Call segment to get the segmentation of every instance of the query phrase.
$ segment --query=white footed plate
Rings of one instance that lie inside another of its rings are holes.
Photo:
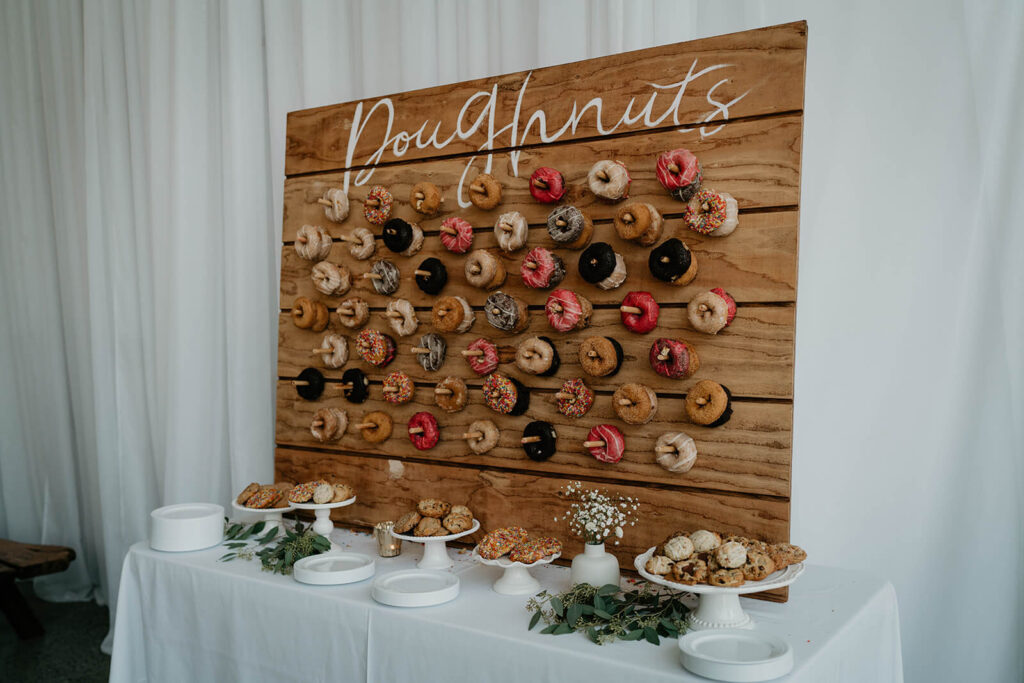
[[[788,674],[794,666],[792,647],[779,636],[763,632],[750,630],[723,629],[694,631],[679,638],[680,659],[684,668],[693,673],[716,680],[738,683],[746,683],[771,680]]]
[[[371,557],[362,553],[348,552],[332,552],[303,558],[294,564],[293,573],[295,580],[303,583],[315,585],[336,585],[352,583],[364,580],[373,576],[375,569],[375,560]]]
[[[418,568],[425,570],[441,570],[449,568],[454,564],[447,552],[446,541],[458,539],[476,532],[480,527],[479,520],[474,519],[472,527],[466,531],[442,536],[431,536],[423,537],[392,532],[393,537],[406,541],[424,544],[424,554],[417,564]]]
[[[525,595],[537,593],[541,590],[540,583],[530,574],[529,569],[533,567],[549,564],[560,557],[560,552],[549,555],[539,560],[529,564],[511,560],[504,556],[493,560],[484,558],[478,552],[480,546],[475,546],[472,552],[472,557],[478,562],[485,565],[501,567],[505,570],[502,576],[496,580],[492,587],[495,592],[505,595]]]
[[[458,596],[460,588],[459,578],[446,572],[423,570],[403,570],[379,576],[373,583],[372,594],[373,599],[383,604],[399,607],[421,607],[437,605],[450,601]]]

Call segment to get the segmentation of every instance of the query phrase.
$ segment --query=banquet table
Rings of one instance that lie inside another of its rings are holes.
[[[124,560],[111,666],[110,681],[576,681],[707,681],[681,668],[677,640],[667,639],[658,647],[643,641],[596,645],[579,633],[554,636],[528,630],[527,596],[502,596],[490,588],[502,570],[476,564],[465,550],[449,549],[462,590],[454,601],[433,607],[401,608],[380,605],[371,598],[372,579],[342,586],[314,586],[297,583],[292,577],[262,572],[258,560],[219,562],[224,546],[188,553],[152,551],[144,541],[133,546]],[[784,637],[794,649],[795,668],[784,681],[903,681],[897,604],[893,585],[870,574],[811,564],[791,589],[788,603],[780,604],[741,598],[745,610],[756,620],[756,627]],[[339,547],[376,556],[376,541],[367,533],[336,529],[331,538]],[[376,575],[414,567],[423,547],[406,542],[398,558],[377,558]],[[546,589],[557,591],[568,588],[569,570],[550,564],[531,571]]]

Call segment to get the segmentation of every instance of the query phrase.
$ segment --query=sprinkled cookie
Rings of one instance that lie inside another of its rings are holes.
[[[238,496],[236,499],[236,503],[243,506],[247,500],[259,491],[261,487],[259,483],[253,482],[248,485]]]
[[[517,545],[527,540],[528,534],[525,529],[518,527],[507,527],[494,530],[485,535],[478,546],[478,552],[484,559],[496,559],[509,552]]]

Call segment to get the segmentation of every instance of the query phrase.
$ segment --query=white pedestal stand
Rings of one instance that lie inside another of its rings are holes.
[[[474,518],[472,528],[463,532],[442,536],[422,537],[391,532],[394,537],[405,541],[424,544],[423,556],[417,564],[418,569],[446,570],[454,565],[447,551],[446,543],[476,532],[480,527],[480,522]]]
[[[334,526],[330,516],[331,510],[347,506],[356,502],[356,497],[354,496],[346,500],[335,503],[316,504],[312,503],[292,503],[293,509],[304,510],[312,510],[315,514],[315,520],[312,526],[314,532],[330,539]],[[331,541],[332,550],[338,548],[332,539]]]
[[[493,560],[482,558],[478,552],[478,548],[474,548],[472,555],[475,560],[484,565],[504,568],[504,573],[492,584],[492,589],[499,594],[508,595],[529,595],[539,593],[542,585],[532,575],[529,570],[533,567],[549,564],[559,557],[561,553],[555,553],[533,563],[528,564],[512,561],[508,557],[503,557]]]
[[[260,520],[265,522],[264,530],[261,534],[267,532],[273,528],[280,527],[283,520],[283,513],[293,510],[293,506],[263,509],[255,508],[250,508],[232,501],[232,508],[240,512],[249,513],[259,516]]]

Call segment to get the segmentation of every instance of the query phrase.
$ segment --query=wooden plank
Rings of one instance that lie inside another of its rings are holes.
[[[663,46],[601,58],[289,113],[287,124],[286,174],[307,173],[440,155],[471,154],[481,150],[574,139],[597,135],[802,110],[807,23],[794,23]],[[711,133],[716,127],[710,122],[704,132]]]
[[[5,539],[0,539],[0,564],[10,567],[15,571],[15,578],[24,579],[65,571],[76,557],[76,553],[72,548],[59,546],[22,543]]]
[[[702,140],[697,132],[670,131],[643,136],[629,136],[582,141],[566,145],[541,147],[496,155],[491,172],[503,185],[502,204],[487,212],[469,204],[466,187],[459,202],[459,181],[470,180],[483,170],[484,159],[477,159],[472,170],[466,171],[463,163],[448,158],[410,163],[378,168],[366,182],[350,188],[351,213],[343,224],[327,220],[317,200],[331,187],[344,187],[345,172],[285,179],[283,241],[293,241],[296,230],[306,223],[323,225],[335,236],[349,233],[354,226],[366,226],[362,202],[372,184],[388,186],[395,199],[391,215],[419,223],[426,230],[436,230],[444,218],[457,214],[477,226],[492,228],[500,213],[516,209],[532,224],[544,224],[553,206],[535,202],[528,190],[529,175],[540,165],[558,169],[566,179],[567,193],[564,201],[587,211],[595,220],[612,219],[618,206],[593,196],[585,180],[592,165],[600,159],[616,159],[626,164],[632,178],[629,201],[649,202],[666,214],[680,214],[686,207],[667,193],[654,176],[657,156],[668,148],[687,147],[699,157],[704,173],[704,185],[732,194],[743,210],[767,207],[795,205],[799,202],[799,165],[802,116],[796,115],[768,119],[728,123],[715,137]],[[408,204],[412,185],[429,180],[442,189],[443,211],[436,217],[425,219]]]
[[[553,474],[649,482],[666,485],[787,497],[790,491],[792,405],[787,403],[735,401],[733,417],[722,427],[708,428],[687,423],[681,398],[660,398],[658,412],[652,423],[639,427],[626,425],[613,414],[610,395],[598,395],[590,412],[582,419],[572,420],[557,413],[552,393],[531,392],[531,404],[526,416],[499,416],[484,405],[478,389],[470,389],[470,402],[462,412],[446,414],[433,403],[432,386],[418,385],[412,401],[399,407],[383,402],[379,384],[371,388],[372,399],[361,405],[347,403],[336,388],[329,386],[319,402],[303,401],[288,381],[278,383],[276,442],[298,446],[324,448],[342,453],[355,452],[440,461],[452,465],[490,466]],[[696,439],[699,455],[696,465],[686,474],[672,474],[655,463],[653,449],[657,438],[666,431],[684,431]],[[626,437],[626,451],[623,460],[613,465],[597,461],[581,446],[591,426],[603,423],[616,424]],[[539,463],[527,458],[519,442],[524,427],[532,420],[546,420],[558,426],[558,453],[547,461]],[[350,428],[338,443],[324,444],[315,441],[308,430],[316,409],[327,405],[348,411]],[[436,415],[441,426],[441,442],[428,452],[414,449],[404,429],[411,415],[424,410]],[[498,447],[483,456],[472,453],[461,437],[473,420],[492,419],[499,427],[501,435]],[[396,423],[391,437],[381,444],[368,444],[351,425],[374,409],[391,413]]]
[[[324,334],[296,328],[289,313],[282,313],[279,320],[278,376],[295,378],[305,367],[317,367],[328,377],[339,378],[348,367],[360,367],[371,379],[382,380],[387,373],[400,369],[418,382],[435,383],[447,375],[456,375],[471,383],[481,382],[459,353],[478,337],[486,337],[500,344],[514,346],[530,336],[543,335],[552,339],[560,355],[561,367],[554,377],[531,376],[518,370],[514,363],[501,365],[501,369],[533,388],[557,389],[569,377],[584,377],[590,387],[596,390],[613,391],[626,380],[642,382],[660,392],[685,393],[698,379],[713,379],[727,386],[737,397],[792,398],[794,307],[748,305],[739,308],[737,317],[728,329],[717,335],[705,335],[689,328],[685,308],[663,308],[659,317],[659,326],[651,333],[640,335],[630,333],[622,326],[618,309],[599,309],[594,311],[591,325],[584,333],[560,334],[551,329],[542,310],[531,311],[529,328],[522,333],[510,336],[496,330],[487,323],[481,310],[472,329],[466,334],[443,334],[449,346],[447,359],[439,372],[425,372],[410,350],[420,335],[433,330],[429,310],[418,311],[421,325],[414,335],[403,338],[395,336],[381,311],[373,312],[367,326],[381,329],[396,338],[398,353],[394,361],[384,369],[378,369],[362,361],[351,346],[355,333],[344,328],[332,313],[329,331],[345,335],[350,341],[350,361],[341,369],[324,367],[320,355],[310,353],[319,347]],[[701,364],[699,371],[690,380],[670,379],[653,372],[647,359],[652,340],[662,336],[686,339],[696,348]],[[586,376],[579,365],[578,348],[583,338],[590,335],[616,337],[624,347],[623,369],[615,376],[603,378]]]

